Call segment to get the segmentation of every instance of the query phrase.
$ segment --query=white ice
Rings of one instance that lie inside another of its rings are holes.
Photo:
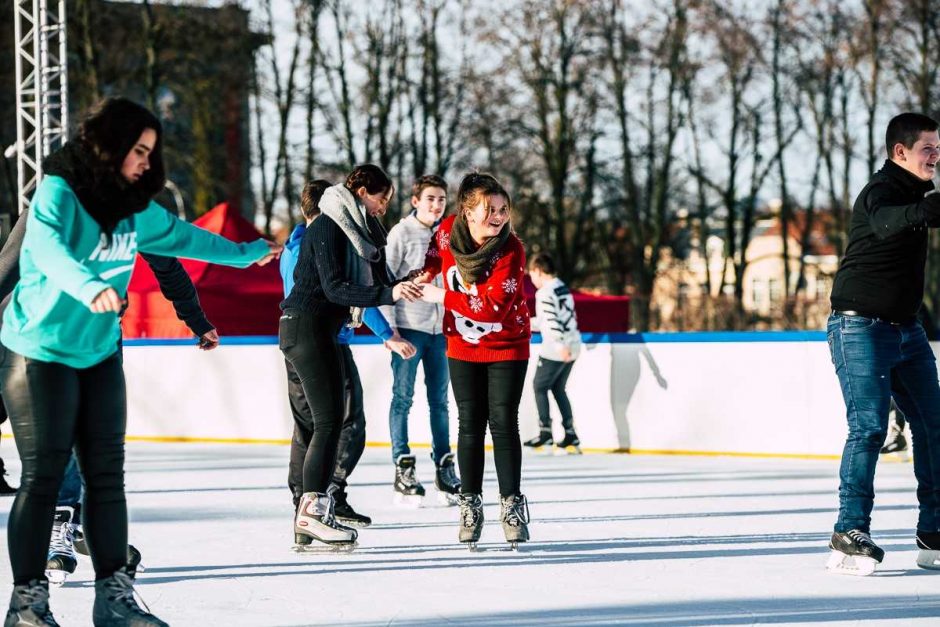
[[[173,625],[627,625],[748,625],[756,623],[850,625],[940,625],[940,572],[918,569],[913,536],[917,513],[911,464],[880,463],[872,536],[888,553],[876,575],[860,579],[826,573],[827,544],[837,505],[838,463],[834,461],[589,454],[579,457],[524,456],[523,489],[530,499],[532,541],[519,553],[505,551],[496,502],[495,473],[489,456],[484,494],[487,520],[479,553],[470,553],[457,542],[456,508],[439,507],[433,497],[433,467],[426,449],[417,450],[419,476],[428,489],[430,506],[415,510],[392,505],[390,449],[369,448],[351,479],[350,503],[374,518],[374,525],[360,532],[360,548],[351,555],[296,555],[290,551],[292,506],[286,484],[287,446],[129,443],[127,477],[131,540],[142,552],[147,570],[139,576],[137,589],[153,612]],[[51,607],[62,626],[90,624],[94,579],[90,561],[82,557],[77,571],[64,587],[52,590]],[[5,440],[1,451],[15,484],[20,470],[11,441]],[[0,582],[12,582],[5,542],[0,554]],[[0,500],[0,521],[5,526],[12,499]]]

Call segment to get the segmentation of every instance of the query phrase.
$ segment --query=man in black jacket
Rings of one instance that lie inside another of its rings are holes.
[[[870,575],[885,553],[871,541],[870,530],[875,467],[886,436],[890,399],[908,418],[913,436],[915,476],[918,482],[917,494],[920,506],[916,540],[921,550],[917,563],[924,568],[940,568],[940,388],[935,360],[922,325],[915,319],[923,297],[929,227],[940,227],[940,198],[932,182],[940,155],[939,124],[928,116],[907,112],[890,120],[886,134],[887,161],[858,195],[852,211],[848,246],[835,279],[831,299],[833,311],[827,323],[827,339],[847,409],[848,433],[840,469],[840,511],[830,543],[829,569],[840,574]]]

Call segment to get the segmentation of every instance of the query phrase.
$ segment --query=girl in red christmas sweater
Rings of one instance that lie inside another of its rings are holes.
[[[529,318],[522,285],[526,263],[524,249],[510,225],[511,198],[505,188],[490,174],[468,174],[460,184],[456,215],[445,219],[428,247],[423,282],[443,272],[445,288],[425,283],[422,298],[428,302],[443,303],[445,310],[444,325],[451,382],[458,409],[458,460],[462,482],[460,498],[460,541],[474,545],[479,539],[483,527],[482,488],[484,465],[484,439],[488,424],[491,432],[500,493],[501,519],[507,541],[514,545],[528,540],[528,510],[525,496],[520,493],[521,447],[518,425],[518,411],[528,363],[530,336]]]

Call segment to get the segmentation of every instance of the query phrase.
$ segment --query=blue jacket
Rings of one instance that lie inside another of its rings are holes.
[[[293,230],[285,245],[281,255],[279,267],[283,282],[285,298],[289,295],[294,285],[294,270],[297,263],[298,251],[307,228],[305,224],[298,224]],[[367,308],[363,315],[363,321],[370,330],[385,342],[393,336],[393,331],[385,318],[377,308]],[[344,326],[337,336],[339,344],[349,344],[354,334],[354,329]]]

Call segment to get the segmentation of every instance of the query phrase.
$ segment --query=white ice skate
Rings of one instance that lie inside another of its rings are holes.
[[[356,542],[358,535],[355,530],[336,523],[333,513],[333,499],[330,494],[310,492],[304,493],[299,504],[294,527],[295,534],[301,534],[310,538],[315,541],[309,544],[295,543],[295,551],[304,553],[321,552],[326,549],[335,552],[347,552],[352,550],[357,546]]]

